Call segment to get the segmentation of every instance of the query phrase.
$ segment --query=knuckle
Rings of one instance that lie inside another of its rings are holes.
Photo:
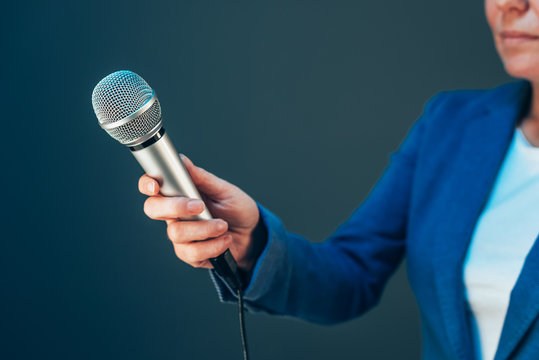
[[[175,245],[174,248],[175,253],[177,257],[181,260],[186,263],[190,263],[186,260],[183,247],[179,245]]]
[[[196,247],[192,246],[186,246],[183,253],[185,261],[189,263],[190,264],[194,264],[199,262],[204,259],[200,259],[200,252]]]
[[[188,245],[175,245],[174,248],[175,253],[178,259],[191,266],[196,268],[201,267],[204,265],[204,261],[200,261],[190,253],[190,249]]]
[[[173,222],[167,226],[167,235],[172,242],[179,242],[181,239],[183,230],[180,222]]]

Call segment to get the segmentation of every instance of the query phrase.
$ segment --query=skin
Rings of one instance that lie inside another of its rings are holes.
[[[159,195],[159,183],[145,174],[139,180],[139,191],[149,196],[144,205],[144,212],[152,219],[166,221],[168,238],[172,241],[177,258],[195,267],[211,268],[209,258],[218,256],[229,248],[239,267],[246,272],[251,271],[265,244],[266,236],[261,228],[259,211],[254,200],[239,188],[195,165],[186,156],[181,157],[204,201],[178,197],[164,197]],[[529,112],[523,120],[521,127],[525,136],[532,145],[539,146],[539,0],[485,0],[485,11],[487,20],[491,29],[496,48],[507,72],[514,77],[530,80],[532,86],[532,99]],[[206,205],[216,219],[209,221],[184,221],[179,219],[201,213]]]
[[[254,200],[239,188],[201,168],[194,165],[185,155],[181,155],[182,160],[204,201],[182,197],[164,197],[159,195],[159,183],[147,175],[143,175],[139,180],[139,191],[149,197],[144,204],[144,211],[151,219],[167,221],[167,235],[172,242],[177,257],[194,267],[212,268],[208,259],[219,255],[229,248],[240,269],[250,272],[265,244],[265,234],[260,229],[260,217],[258,208]],[[201,213],[206,205],[215,219],[208,221],[184,221],[179,219]]]
[[[521,127],[525,136],[532,145],[539,146],[539,0],[485,0],[485,14],[494,39],[495,46],[507,73],[514,77],[529,80],[532,86],[532,97],[529,112],[523,120]]]

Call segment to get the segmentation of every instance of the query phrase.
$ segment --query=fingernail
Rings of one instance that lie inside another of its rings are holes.
[[[187,209],[192,212],[200,212],[203,208],[204,204],[201,200],[193,199],[195,200],[190,200],[187,204]]]
[[[218,219],[220,220],[215,221],[217,222],[216,224],[217,230],[219,230],[220,231],[225,229],[226,227],[226,222],[222,220]]]
[[[147,187],[148,191],[152,193],[156,192],[155,191],[155,184],[152,182],[148,184]]]

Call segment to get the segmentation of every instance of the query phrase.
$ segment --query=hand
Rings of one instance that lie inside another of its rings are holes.
[[[254,200],[239,188],[195,165],[185,156],[181,155],[182,160],[204,201],[182,197],[166,197],[159,195],[159,183],[147,175],[143,175],[139,180],[139,191],[144,194],[150,196],[145,202],[144,209],[145,214],[153,219],[166,221],[168,238],[172,241],[177,258],[195,267],[212,268],[209,258],[217,257],[228,248],[241,269],[245,271],[251,271],[265,243],[263,236],[253,236],[261,226],[258,208]],[[207,221],[188,221],[179,219],[199,214],[204,210],[205,204],[215,219]]]

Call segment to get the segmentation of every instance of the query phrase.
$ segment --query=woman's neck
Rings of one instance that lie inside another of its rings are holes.
[[[539,121],[539,82],[531,82],[531,100],[529,113],[527,117],[531,119],[535,119],[535,121]]]
[[[531,96],[530,109],[528,113],[521,123],[521,128],[524,135],[530,144],[534,146],[539,147],[539,82],[531,82]]]

